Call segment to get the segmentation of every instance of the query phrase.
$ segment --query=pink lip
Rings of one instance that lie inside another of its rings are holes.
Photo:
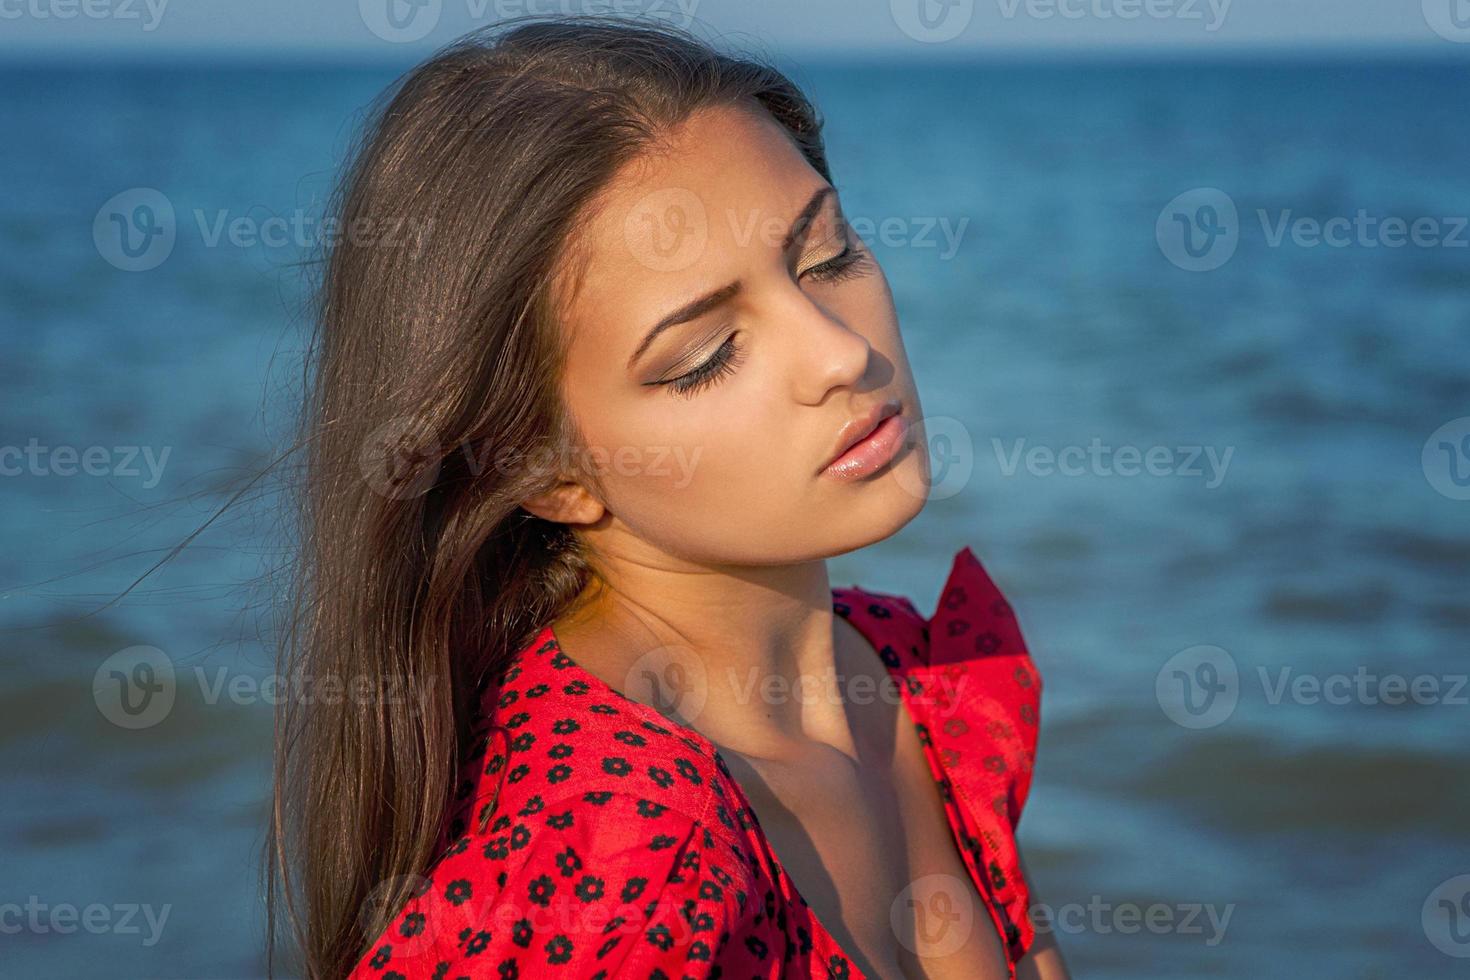
[[[902,413],[887,416],[868,434],[857,442],[824,468],[823,473],[844,480],[856,480],[876,471],[888,463],[898,453],[909,426]]]

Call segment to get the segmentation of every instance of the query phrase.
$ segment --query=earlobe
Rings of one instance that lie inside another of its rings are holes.
[[[594,524],[602,518],[605,508],[577,482],[564,482],[549,490],[529,496],[521,502],[521,507],[533,515],[555,523],[574,525]]]

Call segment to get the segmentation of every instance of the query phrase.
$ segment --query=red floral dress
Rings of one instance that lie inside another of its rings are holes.
[[[857,978],[863,975],[796,890],[715,745],[694,731],[619,693],[566,657],[549,625],[515,658],[498,686],[488,689],[457,803],[447,818],[441,856],[415,883],[414,894],[350,974],[357,980],[542,977],[613,978]],[[832,589],[833,607],[868,639],[898,683],[943,798],[954,840],[1014,969],[1034,937],[1014,833],[1032,776],[1041,683],[1010,607],[967,546],[956,554],[934,615],[924,618],[907,598],[850,587]]]

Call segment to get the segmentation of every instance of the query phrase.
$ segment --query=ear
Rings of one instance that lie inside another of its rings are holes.
[[[553,488],[533,495],[523,500],[519,506],[532,514],[550,522],[573,525],[591,525],[601,520],[606,508],[580,484],[572,481],[563,481]]]

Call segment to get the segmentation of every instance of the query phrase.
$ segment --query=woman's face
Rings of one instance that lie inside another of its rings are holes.
[[[603,494],[566,487],[551,518],[576,525],[599,554],[646,558],[657,553],[702,564],[773,564],[822,559],[890,536],[921,511],[929,478],[918,396],[904,349],[891,293],[879,265],[844,219],[835,190],[811,167],[781,126],[760,110],[732,107],[697,113],[662,146],[632,162],[609,186],[579,228],[580,273],[564,306],[569,345],[563,395],[598,472]],[[885,401],[900,406],[883,433],[904,432],[891,459],[845,480],[823,469]]]

